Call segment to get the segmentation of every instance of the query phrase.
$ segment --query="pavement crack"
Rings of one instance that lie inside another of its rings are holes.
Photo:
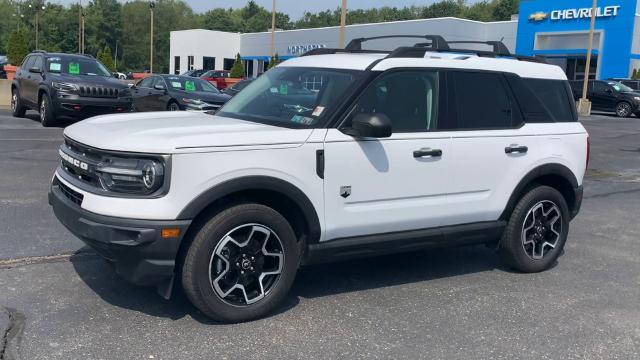
[[[97,254],[90,250],[78,250],[80,251],[69,252],[51,255],[39,256],[17,257],[19,258],[0,259],[0,269],[9,269],[32,265],[48,263],[64,262],[74,260],[91,260],[97,258]]]
[[[640,189],[630,189],[632,190],[627,190],[617,191],[605,193],[597,194],[587,196],[583,197],[586,199],[597,198],[601,198],[622,194],[626,194],[640,192]]]
[[[0,360],[13,360],[18,358],[11,350],[12,341],[16,338],[16,342],[15,346],[20,343],[24,327],[26,317],[15,309],[4,307],[0,307],[7,316],[8,318],[8,323],[0,341]]]

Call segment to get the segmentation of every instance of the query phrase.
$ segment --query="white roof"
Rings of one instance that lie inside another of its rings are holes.
[[[533,78],[566,80],[566,74],[559,66],[528,61],[523,61],[511,58],[500,58],[480,57],[474,54],[427,52],[424,58],[391,58],[382,60],[373,67],[372,71],[382,71],[395,68],[418,68],[422,67],[429,68],[470,69],[514,73],[524,78]],[[374,61],[385,58],[386,54],[350,54],[343,53],[339,54],[317,55],[293,58],[284,62],[279,66],[314,67],[361,70],[366,70]]]

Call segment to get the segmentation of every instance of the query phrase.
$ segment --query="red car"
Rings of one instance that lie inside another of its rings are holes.
[[[226,70],[209,70],[200,76],[200,78],[207,81],[211,83],[219,89],[221,90],[226,88],[229,84],[224,80],[230,78],[230,71]]]

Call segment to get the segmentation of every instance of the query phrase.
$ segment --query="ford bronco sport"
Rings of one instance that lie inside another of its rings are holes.
[[[98,116],[67,127],[59,151],[62,160],[53,178],[49,199],[56,215],[67,228],[113,264],[117,273],[137,285],[154,286],[167,299],[179,284],[193,304],[207,316],[227,323],[256,319],[270,312],[288,293],[300,265],[443,246],[492,244],[507,265],[521,272],[538,272],[550,268],[560,255],[567,239],[570,220],[578,213],[582,199],[582,182],[588,160],[588,135],[577,119],[571,91],[563,70],[536,59],[511,55],[501,42],[489,42],[492,51],[454,49],[441,36],[419,36],[421,43],[388,51],[363,50],[361,44],[368,39],[355,39],[344,49],[318,49],[285,62],[259,77],[215,114],[180,112]]]

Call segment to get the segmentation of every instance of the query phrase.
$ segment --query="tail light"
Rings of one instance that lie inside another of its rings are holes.
[[[587,134],[586,145],[587,145],[586,160],[586,165],[585,170],[587,169],[589,164],[590,158],[590,138]]]

